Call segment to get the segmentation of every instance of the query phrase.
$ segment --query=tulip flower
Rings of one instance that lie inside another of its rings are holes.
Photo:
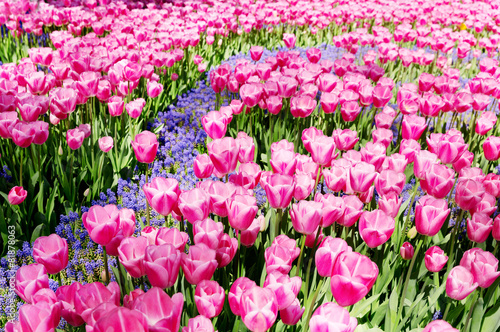
[[[147,200],[148,200],[150,206],[158,213],[166,217],[172,210],[177,201],[180,191],[178,181],[172,178],[168,178],[156,177],[149,183],[144,183],[143,190]]]
[[[436,321],[431,321],[424,329],[422,332],[459,332],[459,330],[454,328],[447,322],[443,320],[434,320]]]
[[[443,199],[437,199],[427,195],[420,198],[415,207],[415,222],[416,230],[421,234],[429,236],[433,236],[437,234],[441,228],[450,213],[450,209],[448,207],[447,201]]]
[[[256,200],[253,196],[247,195],[234,195],[231,199],[227,200],[228,220],[230,225],[234,228],[241,231],[248,229],[252,223],[255,218],[258,209]]]
[[[421,180],[420,184],[423,190],[430,195],[434,196],[436,198],[441,199],[447,196],[451,190],[454,184],[455,175],[454,171],[444,165],[436,164],[432,164],[425,175],[425,179]]]
[[[64,285],[59,287],[56,291],[56,295],[57,299],[61,304],[61,317],[65,319],[71,326],[81,326],[84,322],[80,315],[76,311],[74,303],[76,293],[82,286],[79,282],[75,281],[70,285]]]
[[[219,243],[221,239],[224,232],[224,225],[220,222],[216,222],[209,218],[205,218],[207,219],[196,221],[193,225],[193,239],[195,244],[203,243],[210,248],[215,250],[219,247]]]
[[[499,159],[500,159],[500,137],[492,136],[490,136],[484,141],[483,146],[483,150],[485,158],[490,161],[495,161]]]
[[[295,185],[292,177],[288,175],[277,174],[273,174],[266,177],[261,177],[261,183],[266,193],[270,206],[277,209],[283,209],[287,207],[290,203],[293,196],[294,189]]]
[[[120,116],[123,112],[124,108],[124,102],[122,97],[118,96],[113,96],[108,99],[108,108],[110,115],[116,117],[116,116]]]
[[[428,249],[425,253],[425,255],[424,259],[426,268],[431,272],[438,272],[442,270],[442,269],[446,264],[448,260],[448,258],[444,253],[444,252],[441,248],[437,246],[433,246]]]
[[[187,281],[193,285],[197,285],[203,280],[210,280],[212,277],[218,264],[216,259],[216,251],[210,248],[204,244],[200,243],[189,247],[189,251],[188,254],[182,252],[181,266]]]
[[[302,234],[308,235],[313,233],[317,228],[321,222],[323,213],[323,203],[319,202],[301,200],[298,204],[293,204],[290,210],[290,214],[293,226],[296,231]]]
[[[455,200],[457,204],[462,210],[469,211],[480,203],[485,193],[485,189],[481,182],[476,181],[468,179],[458,182],[455,193]]]
[[[196,287],[194,298],[197,309],[200,314],[208,318],[212,318],[217,316],[221,313],[224,303],[225,298],[225,294],[224,290],[216,281],[208,280],[202,280]]]
[[[201,189],[196,188],[188,191],[184,192],[179,195],[179,209],[184,217],[191,223],[193,223],[198,220],[203,220],[208,217],[210,200],[209,195],[205,191]]]
[[[188,234],[180,231],[176,228],[171,228],[163,227],[158,230],[154,231],[151,226],[147,226],[141,231],[141,236],[148,238],[148,243],[151,245],[155,245],[159,246],[165,244],[169,244],[173,245],[176,249],[180,251],[184,251],[189,238]]]
[[[99,139],[98,142],[100,150],[104,152],[105,153],[109,152],[113,147],[114,146],[113,139],[111,136],[106,136]]]
[[[83,285],[75,292],[74,302],[76,313],[81,316],[84,321],[88,322],[94,309],[100,304],[108,302],[116,306],[120,306],[120,288],[116,282],[111,282],[106,288],[100,281]]]
[[[374,210],[370,212],[366,211],[361,214],[359,221],[359,231],[362,238],[367,244],[370,248],[374,248],[386,242],[391,236],[394,230],[395,226],[395,220],[391,217],[390,217],[381,210]]]
[[[27,192],[22,186],[15,186],[9,191],[8,198],[9,204],[14,205],[18,205],[22,203],[26,198],[28,193]]]
[[[477,282],[479,287],[484,288],[488,288],[493,284],[500,274],[500,271],[498,271],[498,260],[493,254],[488,251],[484,251],[478,248],[474,248],[466,252],[460,262],[460,266],[467,268],[472,274],[474,278],[474,282]]]
[[[123,332],[132,330],[139,332],[148,332],[148,326],[146,318],[139,312],[122,307],[117,307],[98,320],[97,320],[94,326],[93,331],[98,332],[105,332],[111,330],[117,332]]]
[[[136,157],[139,163],[144,163],[149,164],[153,162],[156,157],[157,152],[159,144],[155,134],[149,131],[144,131],[139,134],[135,136],[135,138],[132,142],[132,146]]]
[[[256,283],[253,281],[245,277],[240,277],[233,282],[229,291],[228,296],[228,301],[231,311],[237,316],[241,316],[240,303],[241,296],[246,290],[251,288],[256,287]]]
[[[350,227],[356,223],[363,212],[362,213],[363,204],[357,196],[347,195],[342,197],[344,201],[345,205],[345,209],[343,214],[337,222],[341,225],[346,227]]]
[[[403,173],[399,173],[391,170],[382,170],[375,180],[375,187],[379,195],[387,195],[392,192],[397,195],[401,194],[406,181],[406,177]]]
[[[275,323],[278,311],[278,306],[276,296],[272,290],[255,286],[243,292],[240,301],[240,308],[242,320],[246,327],[253,332],[265,332]]]
[[[170,244],[165,244],[157,246],[148,246],[145,251],[144,262],[145,272],[149,281],[153,287],[158,287],[163,289],[172,287],[175,283],[177,279],[180,267],[181,257],[180,251]]]
[[[115,205],[107,205],[103,207],[95,205],[82,215],[82,221],[84,226],[87,230],[91,239],[98,244],[105,246],[109,244],[118,231],[119,216],[118,211]]]
[[[348,182],[353,192],[359,193],[363,193],[367,191],[373,183],[377,175],[375,168],[372,164],[369,164],[364,162],[360,162],[350,169]]]
[[[68,248],[67,241],[56,234],[52,234],[49,236],[43,236],[36,239],[33,245],[33,257],[36,262],[43,265],[47,269],[47,273],[52,274],[56,274],[63,270],[68,265]]]
[[[215,140],[207,144],[208,153],[213,164],[215,169],[222,175],[225,175],[235,170],[238,161],[239,149],[238,141],[230,137],[225,137],[223,138]]]
[[[209,154],[198,154],[195,159],[193,163],[193,169],[196,177],[200,179],[202,179],[210,177],[212,173],[214,168],[213,164],[208,155]]]
[[[401,257],[405,260],[410,260],[413,258],[414,254],[414,249],[412,245],[408,242],[404,242],[402,246],[400,248],[400,253]]]
[[[318,307],[313,314],[309,322],[309,327],[312,332],[331,331],[354,332],[357,326],[357,319],[350,316],[348,310],[333,302],[326,302]]]
[[[252,60],[257,61],[259,61],[263,53],[264,48],[261,46],[252,46],[250,49],[250,53]]]
[[[210,198],[210,212],[222,217],[227,217],[228,215],[227,201],[235,194],[236,187],[231,183],[227,183],[219,181],[215,181],[210,184],[206,190]]]
[[[352,305],[360,301],[370,290],[378,277],[379,271],[377,265],[366,256],[355,252],[342,252],[334,265],[331,280],[331,288],[332,294],[338,304],[344,307]]]
[[[268,274],[274,271],[278,271],[284,274],[288,274],[291,269],[291,265],[293,260],[298,257],[298,252],[296,257],[292,257],[292,251],[285,247],[278,245],[273,245],[270,247],[266,248],[265,253],[266,271]],[[299,252],[301,251],[297,248]]]
[[[331,277],[333,273],[333,268],[336,261],[340,254],[344,252],[352,252],[352,248],[343,240],[339,238],[334,238],[327,236],[324,240],[319,246],[316,252],[315,257],[315,261],[318,272],[319,275],[323,277]]]
[[[214,332],[214,328],[212,323],[209,319],[204,316],[200,315],[197,316],[189,319],[188,324],[187,326],[182,328],[182,332]]]
[[[16,272],[14,290],[17,295],[23,300],[28,303],[32,303],[32,297],[36,294],[38,290],[45,288],[49,288],[49,281],[46,268],[41,264],[31,264],[20,267]]]
[[[139,278],[145,275],[146,273],[144,265],[144,259],[146,248],[148,245],[148,241],[146,237],[140,236],[138,237],[129,237],[122,240],[120,245],[118,248],[118,255],[120,262],[125,268],[130,275],[134,278]]]
[[[209,137],[213,139],[219,139],[225,136],[228,122],[226,116],[221,113],[222,112],[216,111],[212,111],[204,115],[201,120],[203,128]]]
[[[446,292],[447,296],[451,298],[459,301],[464,299],[470,294],[478,287],[478,283],[474,281],[474,277],[472,273],[464,267],[459,265],[454,267],[450,272],[446,281]]]
[[[467,219],[467,235],[470,240],[474,242],[480,243],[485,242],[489,235],[493,227],[493,220],[487,215],[483,213],[475,213],[472,217]]]
[[[20,331],[54,331],[59,323],[61,315],[61,307],[59,303],[52,305],[46,302],[42,302],[35,305],[26,304],[21,307],[19,311],[19,319]]]

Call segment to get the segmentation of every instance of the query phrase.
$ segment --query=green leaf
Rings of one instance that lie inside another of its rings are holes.
[[[31,238],[31,242],[33,243],[37,238],[41,236],[41,233],[43,229],[45,226],[45,224],[41,223],[43,224],[40,224],[33,230]]]
[[[361,324],[363,325],[358,325],[355,331],[358,332],[385,332],[381,329],[376,327],[372,328],[371,328],[366,324]]]
[[[481,323],[483,318],[484,312],[484,303],[483,298],[479,298],[476,303],[473,310],[471,322],[471,327],[470,332],[478,332],[482,331],[481,328]]]
[[[497,302],[495,305],[486,312],[481,328],[481,332],[495,332],[499,330],[500,328],[500,302]]]
[[[362,300],[354,305],[350,312],[351,317],[356,317],[360,318],[364,316],[367,312],[365,311],[368,310],[368,312],[371,305],[371,304],[379,298],[381,294],[379,293],[380,294],[372,295],[370,298]]]

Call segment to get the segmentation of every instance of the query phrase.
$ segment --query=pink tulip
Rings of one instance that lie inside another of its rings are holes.
[[[290,111],[293,116],[297,118],[297,117],[304,118],[308,117],[312,114],[315,109],[317,105],[317,101],[310,96],[306,95],[300,96],[292,96],[290,103]]]
[[[327,236],[317,249],[315,256],[315,261],[318,272],[322,277],[331,277],[333,273],[333,268],[337,259],[341,253],[346,252],[352,252],[352,248],[343,240],[339,238],[334,238]]]
[[[54,331],[59,323],[61,315],[61,307],[59,303],[52,305],[46,302],[42,302],[35,305],[26,304],[21,307],[19,311],[19,315],[20,331]]]
[[[210,198],[210,212],[222,217],[227,217],[228,215],[227,201],[235,194],[235,189],[236,189],[232,183],[227,183],[219,181],[215,181],[210,184],[206,190]]]
[[[349,129],[345,129],[343,130],[339,129],[335,129],[332,134],[333,139],[334,137],[336,147],[340,150],[343,151],[347,151],[352,149],[360,139],[357,136],[357,132]]]
[[[426,150],[423,150],[415,154],[414,165],[414,172],[416,178],[421,179],[421,180],[425,178],[425,175],[428,171],[431,165],[436,164],[438,163],[438,159],[437,155],[431,152]]]
[[[263,53],[263,49],[264,50],[262,46],[252,46],[250,49],[250,53],[252,60],[257,61],[259,61]]]
[[[480,135],[486,135],[487,132],[491,130],[495,126],[497,119],[497,118],[496,114],[490,111],[487,111],[482,113],[476,123],[475,132]]]
[[[481,243],[486,241],[493,227],[493,220],[487,215],[483,213],[475,213],[471,219],[467,218],[467,235],[470,240],[474,242]]]
[[[369,190],[370,187],[375,179],[377,175],[376,171],[374,166],[365,162],[360,162],[350,169],[349,177],[348,181],[349,185],[353,192],[359,193],[363,193]]]
[[[450,212],[447,201],[443,199],[437,199],[428,195],[426,195],[419,199],[415,208],[415,224],[417,232],[424,235],[433,236],[437,234],[447,218]]]
[[[335,152],[335,142],[333,138],[325,135],[321,135],[315,137],[310,143],[310,147],[309,147],[312,158],[314,162],[322,166],[328,165],[331,161],[337,157],[337,155]]]
[[[379,273],[377,265],[367,257],[356,252],[343,252],[338,257],[333,269],[331,280],[331,288],[333,296],[339,305],[346,307],[354,304],[366,296],[375,282]]]
[[[209,137],[213,139],[219,139],[225,136],[228,122],[227,117],[218,111],[211,111],[202,117],[201,121],[204,129]]]
[[[253,196],[247,195],[235,195],[227,201],[228,219],[231,226],[236,229],[242,231],[248,229],[252,223],[255,218],[258,209],[256,200]]]
[[[188,324],[187,326],[182,328],[182,332],[214,332],[214,328],[212,323],[209,319],[204,316],[200,315],[197,316],[189,319]]]
[[[157,82],[151,81],[150,80],[147,84],[147,93],[150,98],[155,98],[159,96],[163,91],[163,85]]]
[[[219,268],[227,266],[233,259],[237,251],[238,247],[238,240],[235,238],[231,238],[227,233],[223,233],[219,243],[218,249],[217,247],[216,252],[216,258]]]
[[[215,250],[219,247],[219,243],[223,235],[224,227],[221,222],[216,222],[209,218],[205,218],[207,219],[196,221],[193,225],[193,238],[195,244],[199,244],[203,243],[208,247]]]
[[[294,195],[293,195],[296,200],[303,200],[307,198],[311,193],[313,189],[315,184],[315,180],[312,178],[310,174],[295,174],[294,178],[295,186]]]
[[[291,269],[292,262],[296,257],[292,257],[292,251],[285,247],[278,245],[273,245],[270,247],[266,248],[265,253],[266,271],[268,274],[274,271],[278,271],[284,274],[288,273]]]
[[[118,249],[118,255],[120,262],[125,268],[130,275],[134,278],[139,278],[145,275],[146,273],[144,265],[144,259],[146,248],[148,245],[148,241],[146,237],[141,236],[137,237],[129,237],[122,240]]]
[[[253,281],[245,277],[241,277],[236,279],[232,285],[228,294],[228,301],[231,311],[237,316],[241,316],[241,308],[240,303],[241,295],[247,290],[256,287],[256,283]]]
[[[409,163],[412,163],[417,152],[418,153],[421,149],[421,147],[419,143],[415,140],[408,139],[410,140],[402,139],[399,153],[405,156]]]
[[[392,97],[392,93],[391,88],[387,86],[382,86],[379,82],[375,87],[373,91],[373,106],[377,108],[382,108],[389,102]]]
[[[205,244],[201,243],[189,247],[189,251],[188,254],[182,253],[181,266],[187,281],[193,285],[197,285],[203,280],[210,280],[218,264],[215,258],[216,254],[215,250],[209,248]]]
[[[361,108],[357,101],[345,101],[341,106],[341,114],[343,121],[348,122],[353,122],[361,112]]]
[[[213,164],[215,169],[221,174],[225,175],[235,170],[238,160],[239,151],[239,147],[238,142],[234,139],[230,137],[223,137],[225,138],[215,140],[207,144],[208,153]]]
[[[320,223],[322,218],[323,210],[323,203],[310,201],[301,200],[298,204],[293,204],[290,210],[290,214],[293,226],[296,231],[302,234],[312,234],[316,230]]]
[[[76,313],[82,317],[85,322],[88,322],[94,309],[99,305],[103,303],[109,302],[117,306],[120,306],[120,288],[116,282],[111,282],[106,288],[100,281],[83,285],[75,292],[74,302]]]
[[[467,251],[464,256],[460,262],[460,265],[465,267],[471,272],[474,277],[474,282],[477,282],[479,287],[484,288],[488,288],[493,284],[500,274],[498,270],[498,260],[493,254],[488,251],[484,251],[480,249],[476,250],[474,249]]]
[[[454,184],[455,172],[451,169],[444,165],[436,164],[432,164],[425,175],[425,179],[420,182],[422,189],[427,193],[439,199],[443,198],[447,196],[451,190]]]
[[[500,159],[500,137],[492,136],[490,136],[484,141],[483,146],[483,150],[485,158],[490,161],[495,161],[499,159]]]
[[[153,287],[158,287],[163,289],[172,287],[175,283],[177,279],[180,267],[181,257],[180,251],[170,244],[165,244],[157,246],[148,246],[145,251],[144,262],[145,271],[149,281]]]
[[[49,281],[46,268],[40,264],[31,264],[22,266],[16,271],[15,278],[14,292],[23,300],[28,303],[32,303],[33,296],[37,293],[40,289],[49,288]]]
[[[263,89],[260,83],[247,83],[243,85],[242,85],[240,89],[240,95],[243,102],[248,108],[252,108],[256,106],[259,102],[261,98],[263,93]]]
[[[215,281],[207,280],[202,280],[196,287],[194,298],[197,309],[200,314],[208,318],[212,318],[217,316],[221,313],[224,303],[225,297],[225,293],[223,288]]]
[[[480,203],[485,193],[485,189],[481,182],[476,181],[468,179],[458,182],[455,193],[455,200],[458,206],[463,210],[469,211]]]
[[[474,281],[474,277],[472,273],[464,267],[459,265],[454,267],[450,272],[447,278],[446,283],[446,292],[447,296],[451,298],[459,301],[464,299],[475,290],[479,285]]]
[[[293,48],[295,47],[296,37],[294,34],[290,33],[284,33],[283,36],[283,42],[284,42],[286,47],[289,48]]]
[[[259,215],[256,219],[254,219],[248,229],[242,231],[240,237],[241,244],[247,247],[251,247],[255,242],[261,229],[263,223],[264,224],[265,223],[265,219],[263,215]]]
[[[431,321],[424,329],[422,332],[459,332],[459,330],[452,327],[448,322],[441,320],[434,320],[436,321]]]
[[[253,332],[265,332],[275,323],[277,316],[278,306],[275,294],[272,290],[255,286],[243,292],[240,301],[240,306],[242,321],[249,330]]]
[[[413,258],[414,254],[414,249],[412,245],[408,242],[404,242],[402,246],[400,248],[400,253],[401,257],[405,260],[410,260]]]
[[[245,137],[239,137],[236,139],[239,147],[238,160],[240,163],[244,163],[253,162],[253,161],[255,157],[255,147],[253,138],[247,136]]]
[[[180,192],[178,181],[172,178],[168,178],[156,177],[149,183],[144,184],[143,189],[145,195],[151,207],[158,213],[164,216],[168,216],[177,202]]]
[[[437,272],[441,271],[446,264],[448,260],[448,258],[444,253],[444,252],[441,248],[437,246],[433,246],[428,249],[425,253],[425,255],[424,259],[426,268],[431,272]]]
[[[18,205],[22,203],[26,198],[28,193],[27,192],[23,187],[19,186],[15,186],[9,191],[8,198],[9,204],[14,205]]]
[[[282,98],[289,98],[293,95],[295,94],[298,84],[297,80],[291,77],[287,76],[282,76],[278,79],[277,83],[278,91],[278,96]]]
[[[323,204],[322,213],[323,216],[321,221],[320,226],[324,228],[330,226],[341,218],[344,212],[345,208],[345,204],[344,200],[340,197],[335,196],[331,194],[327,194],[323,195],[320,193],[316,193],[314,200]]]
[[[357,326],[357,319],[353,317],[350,317],[348,310],[333,302],[326,302],[318,307],[313,314],[309,322],[309,327],[312,332],[332,331],[353,332]]]
[[[406,181],[406,176],[402,173],[398,173],[394,171],[388,170],[383,170],[377,177],[375,181],[375,187],[380,195],[387,195],[392,192],[399,196],[402,192]]]
[[[291,305],[296,298],[302,284],[301,278],[297,276],[292,278],[290,278],[287,274],[283,274],[277,271],[272,271],[274,272],[269,273],[264,283],[264,288],[272,290],[276,297],[277,302],[278,306],[278,310],[284,309]]]
[[[82,216],[83,225],[87,230],[91,239],[98,244],[105,246],[109,244],[118,231],[119,217],[118,210],[115,205],[107,205],[103,207],[95,205],[90,208],[88,212],[85,212]]]
[[[295,298],[291,305],[284,309],[280,310],[280,317],[283,323],[286,325],[292,326],[297,324],[298,322],[302,317],[305,310],[305,307],[301,307],[300,302],[297,298]]]
[[[361,236],[370,248],[374,248],[386,242],[391,236],[394,230],[395,226],[395,222],[393,218],[388,216],[383,211],[379,210],[373,210],[375,211],[368,212],[366,211],[361,214],[359,221],[359,231]]]
[[[132,146],[137,160],[141,163],[145,163],[149,164],[153,162],[156,157],[157,152],[159,144],[155,134],[149,131],[144,131],[139,134],[135,136],[135,138],[132,142]]]
[[[176,249],[180,251],[184,251],[189,238],[188,234],[180,231],[176,228],[171,228],[163,227],[156,231],[156,233],[150,228],[146,227],[141,231],[141,236],[144,236],[148,238],[148,243],[151,245],[155,245],[159,246],[165,244],[169,244],[173,245]],[[150,241],[152,237],[152,242]],[[148,233],[150,234],[148,237]]]
[[[109,152],[113,147],[114,146],[113,139],[111,136],[107,136],[103,137],[98,140],[99,148],[105,153]]]
[[[15,144],[21,148],[25,148],[29,147],[32,143],[35,137],[36,132],[33,123],[27,122],[17,122],[12,124],[12,126],[9,126],[10,136]]]
[[[104,332],[108,331],[123,332],[132,330],[139,332],[148,332],[148,326],[146,318],[139,312],[122,307],[117,307],[102,317],[95,323],[93,331],[96,332]]]
[[[43,265],[47,269],[47,273],[52,274],[56,274],[63,270],[68,265],[68,248],[67,241],[56,234],[52,234],[49,236],[43,236],[36,239],[33,245],[33,257],[36,262]]]
[[[424,117],[420,117],[416,115],[405,115],[403,119],[402,132],[402,137],[406,139],[410,139],[419,140],[421,136],[427,127],[427,125]]]
[[[261,183],[266,193],[270,206],[277,209],[283,209],[287,207],[290,203],[293,195],[295,185],[292,177],[288,175],[277,174],[273,174],[266,177],[261,177]]]
[[[193,163],[193,169],[196,177],[200,179],[202,179],[210,177],[212,173],[214,168],[213,163],[212,163],[208,154],[200,154],[198,155],[197,155]]]
[[[345,204],[345,208],[344,213],[340,219],[336,222],[339,224],[346,227],[350,227],[356,223],[363,212],[362,213],[363,204],[357,196],[347,195],[342,197]]]
[[[210,200],[209,195],[205,191],[201,189],[195,188],[180,194],[178,199],[179,209],[184,217],[191,223],[193,223],[198,220],[203,220],[208,217]]]
[[[125,108],[127,112],[131,118],[138,118],[141,114],[143,109],[146,104],[145,100],[143,98],[139,98],[128,102],[125,106]]]
[[[375,167],[376,171],[380,171],[384,162],[386,158],[386,148],[382,143],[377,143],[367,142],[365,147],[361,148],[360,151],[362,157],[362,161],[371,164]]]
[[[84,322],[80,315],[76,312],[74,304],[75,294],[82,286],[79,282],[75,281],[70,285],[64,285],[59,287],[56,291],[56,295],[57,299],[61,304],[61,317],[65,319],[71,326],[81,326]]]
[[[116,116],[120,116],[123,112],[124,108],[124,102],[122,97],[118,96],[113,96],[108,99],[108,108],[110,115],[116,117]]]

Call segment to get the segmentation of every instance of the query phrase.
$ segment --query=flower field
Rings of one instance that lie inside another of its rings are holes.
[[[499,245],[500,237],[500,127],[498,123],[500,90],[500,1],[446,0],[277,0],[181,0],[165,1],[63,0],[40,2],[0,0],[0,251],[0,331],[175,332],[215,331],[408,332],[500,331]]]

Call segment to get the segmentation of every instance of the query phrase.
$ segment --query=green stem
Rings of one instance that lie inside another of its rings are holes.
[[[150,208],[148,200],[146,200],[146,218],[147,222],[146,226],[149,226],[150,224]],[[145,181],[146,185],[148,182],[148,176],[149,168],[149,164],[146,164],[147,169],[146,167]]]
[[[58,278],[59,287],[63,286],[62,278],[61,273],[63,272],[60,272],[57,274]]]
[[[319,183],[320,179],[322,175],[323,165],[320,165],[320,167],[318,169],[317,175],[314,188],[313,189],[313,193],[312,200],[314,200],[315,195],[317,187]]]
[[[401,317],[403,310],[404,303],[406,296],[407,291],[413,268],[420,249],[424,241],[425,243],[427,239],[427,237],[423,238],[425,239],[420,239],[418,243],[413,257],[410,264],[405,281],[405,282],[401,299],[399,306],[397,317],[396,319],[397,319],[395,326],[397,327],[399,325],[399,321]]]
[[[302,260],[306,238],[306,237],[305,233],[302,237],[302,241],[301,248],[298,260],[297,265],[295,276],[300,276],[300,272]]]
[[[433,277],[434,284],[437,290],[439,287],[439,272],[435,272],[433,276]]]
[[[274,239],[275,238],[279,235],[280,231],[280,224],[282,217],[283,212],[282,209],[277,209],[277,217],[275,223],[275,227],[274,238],[272,240],[274,241]]]
[[[402,237],[400,241],[400,243],[397,249],[401,247],[405,239],[406,234],[406,229],[409,223],[409,219],[411,214],[412,208],[417,192],[419,185],[419,180],[418,178],[415,184],[414,190],[411,197],[410,204],[408,207],[409,210],[408,211],[405,221],[402,231],[403,232]]]
[[[467,316],[463,331],[466,332],[468,331],[468,327],[470,319],[471,319],[472,313],[477,302],[480,296],[475,296],[475,298],[469,311]]]
[[[106,279],[105,282],[106,286],[108,284],[110,280],[109,271],[108,262],[108,258],[105,245],[104,247],[103,245],[103,255],[104,261],[105,279]]]
[[[23,149],[21,149],[20,152],[20,170],[19,177],[20,185],[22,188],[22,182],[23,178],[22,174],[23,166]]]
[[[306,332],[309,330],[309,322],[313,312],[314,306],[315,306],[317,297],[319,293],[319,291],[322,287],[324,279],[325,278],[321,277],[318,283],[317,288],[313,296],[310,307],[309,308],[305,323],[306,323],[304,330]]]
[[[454,262],[454,251],[455,241],[456,235],[458,231],[458,226],[461,222],[462,219],[465,212],[465,210],[461,210],[460,214],[455,223],[454,230],[453,228],[452,235],[450,245],[450,250],[448,255],[449,257],[447,269],[449,271],[451,267]]]
[[[446,320],[446,318],[449,312],[449,310],[451,306],[451,298],[450,300],[447,304],[445,310],[442,320]]]
[[[315,241],[311,250],[311,256],[309,257],[308,266],[306,272],[306,289],[305,294],[308,294],[309,290],[310,271],[311,271],[312,263],[313,262],[315,258],[315,254],[318,247],[319,241],[318,242],[319,236],[320,236],[322,231],[322,227],[320,226],[319,225],[318,230],[315,239]]]

